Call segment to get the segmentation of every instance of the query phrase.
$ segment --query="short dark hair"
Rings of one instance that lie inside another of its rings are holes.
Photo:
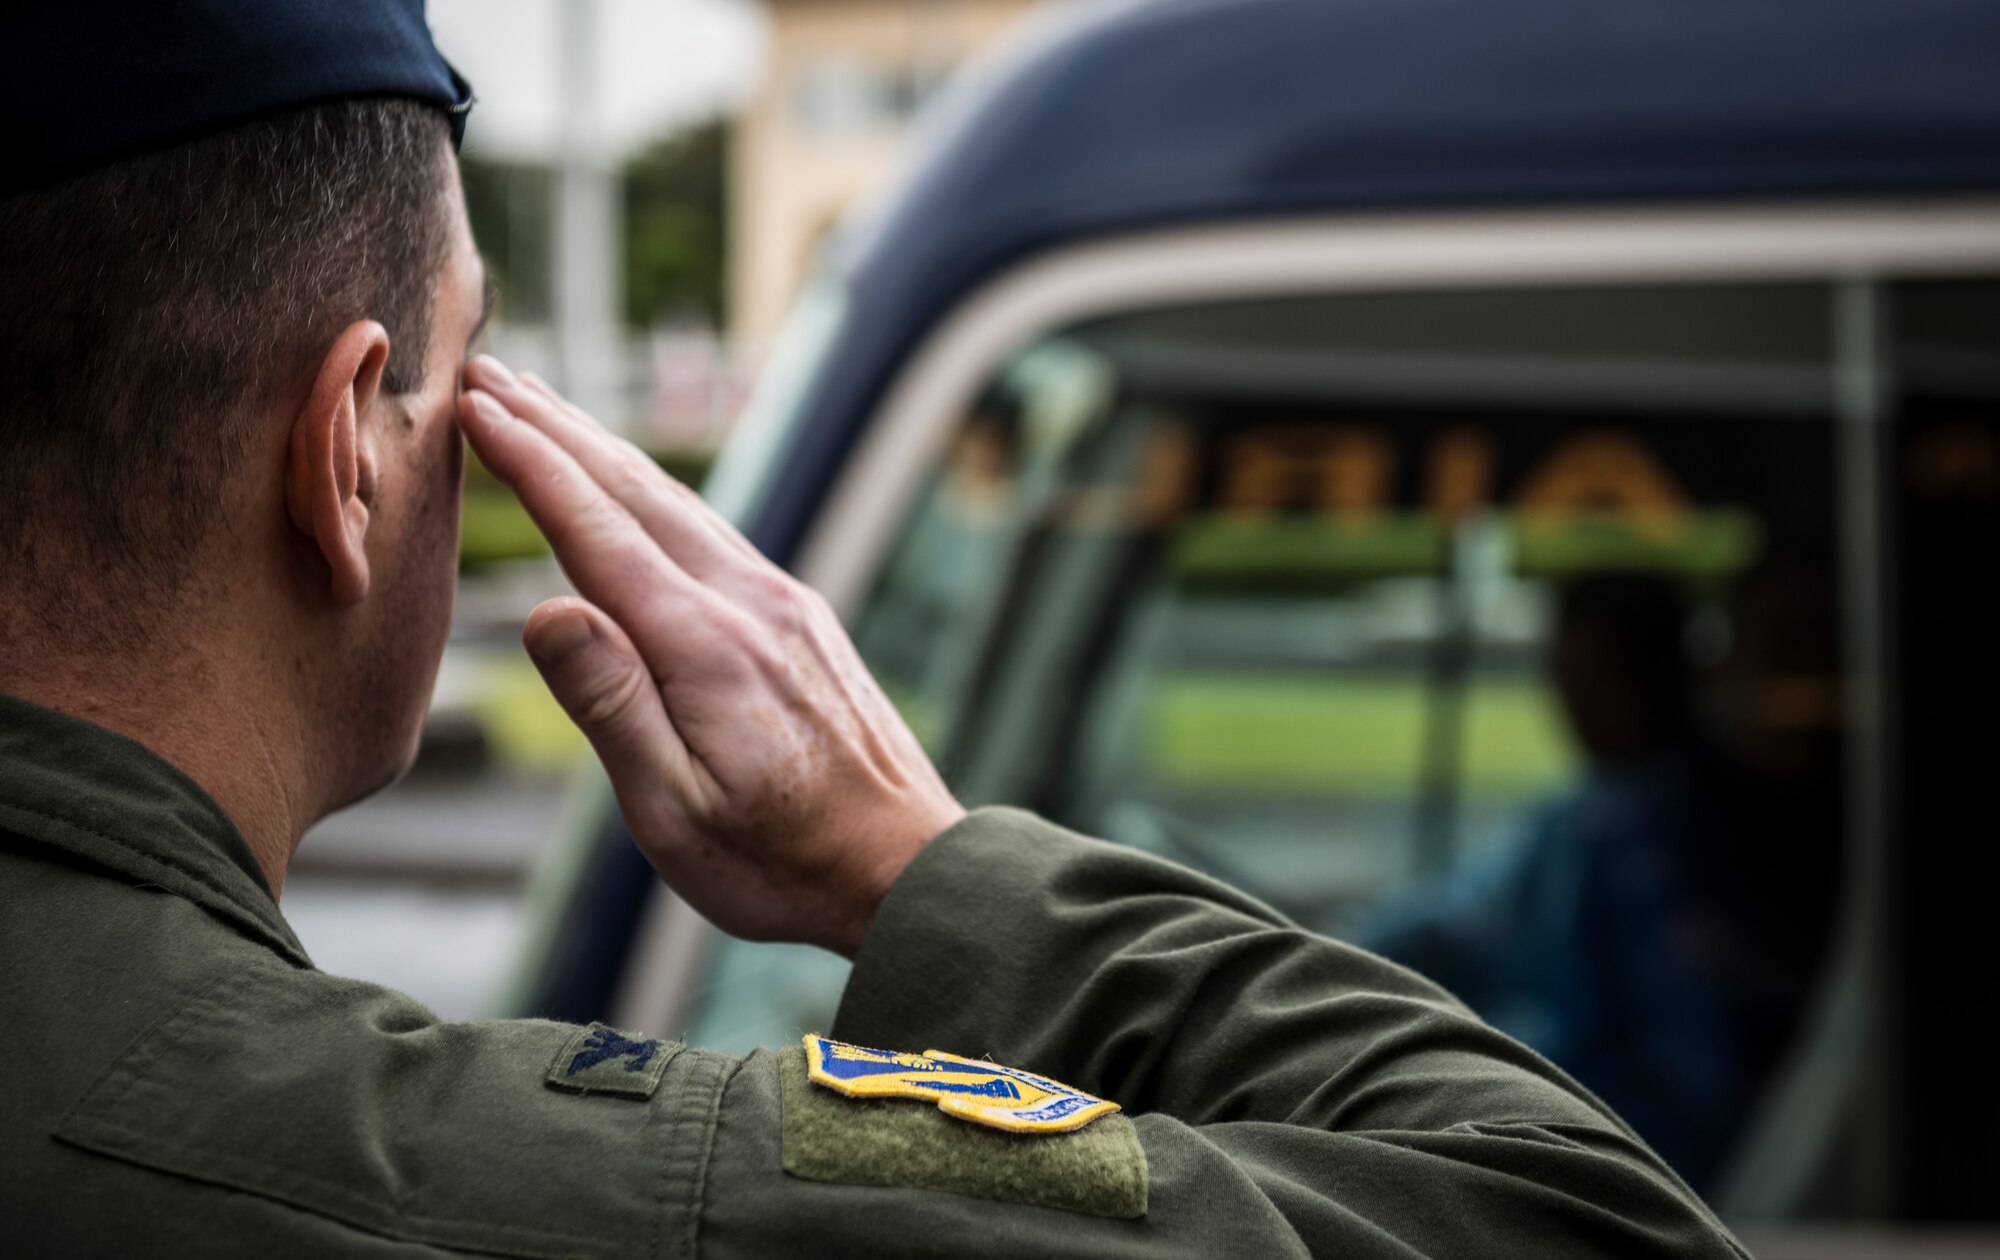
[[[30,597],[54,628],[103,584],[81,576],[114,571],[128,597],[159,604],[183,584],[213,520],[218,493],[249,448],[256,420],[283,391],[296,387],[341,328],[361,317],[381,321],[392,339],[384,387],[402,393],[421,385],[437,281],[450,242],[448,123],[440,110],[412,100],[346,99],[297,108],[82,174],[60,184],[0,199],[0,586]]]

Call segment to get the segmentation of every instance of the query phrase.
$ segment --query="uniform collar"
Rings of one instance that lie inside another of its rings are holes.
[[[192,779],[138,742],[86,722],[10,696],[0,695],[0,830],[81,858],[134,881],[184,897],[301,967],[311,962],[284,918],[249,845],[221,807]]]

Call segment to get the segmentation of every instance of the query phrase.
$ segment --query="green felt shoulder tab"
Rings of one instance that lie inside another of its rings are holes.
[[[547,1072],[544,1083],[553,1088],[585,1094],[606,1094],[637,1099],[648,1099],[657,1089],[669,1062],[684,1048],[681,1042],[666,1043],[659,1040],[627,1035],[598,1022],[579,1028],[562,1046]]]
[[[793,1047],[779,1053],[784,1171],[804,1179],[843,1184],[929,1189],[1123,1219],[1141,1218],[1147,1211],[1148,1173],[1146,1158],[1131,1121],[1122,1114],[1104,1115],[1072,1133],[1018,1134],[983,1127],[949,1116],[922,1099],[852,1099],[810,1082],[804,1049]]]

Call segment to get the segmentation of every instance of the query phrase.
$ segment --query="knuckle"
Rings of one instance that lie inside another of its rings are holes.
[[[597,544],[606,543],[618,535],[628,520],[614,501],[594,496],[584,504],[574,519],[577,535],[580,539]]]
[[[643,503],[652,493],[652,489],[644,479],[628,467],[619,466],[608,476],[606,488],[615,499],[628,504]]]
[[[705,601],[700,620],[701,638],[713,645],[716,654],[722,662],[731,662],[760,649],[762,638],[753,621],[738,610],[719,599]]]
[[[782,633],[769,611],[753,616],[734,613],[728,620],[728,634],[739,651],[758,659],[776,656],[776,646]]]
[[[615,728],[631,720],[638,710],[641,700],[651,682],[641,670],[621,669],[607,672],[593,679],[583,688],[570,709],[573,718],[585,730]]]
[[[569,510],[556,514],[543,526],[550,543],[560,549],[568,545],[586,543],[603,538],[616,524],[616,511],[608,501],[593,495],[582,499]],[[564,488],[562,473],[551,473],[548,478],[552,488]]]
[[[786,574],[774,568],[760,568],[751,580],[761,601],[773,607],[788,608],[800,606],[800,593],[798,584]]]
[[[623,461],[637,471],[645,473],[649,478],[659,471],[658,466],[642,447],[627,437],[606,433],[609,443]]]
[[[629,442],[620,438],[612,463],[611,480],[619,497],[628,501],[655,496],[659,493],[657,470],[648,457]]]
[[[838,618],[830,602],[823,593],[816,588],[804,583],[797,583],[798,596],[809,619],[816,624],[824,625],[837,622]]]
[[[782,572],[771,570],[756,579],[761,609],[768,624],[781,637],[792,638],[804,633],[810,623],[812,611],[806,588]]]

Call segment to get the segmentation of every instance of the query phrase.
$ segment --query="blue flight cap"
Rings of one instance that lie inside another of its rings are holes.
[[[49,0],[17,6],[7,19],[9,62],[0,78],[0,192],[16,192],[279,110],[344,97],[392,96],[432,103],[449,116],[455,146],[474,100],[470,86],[435,49],[420,0]]]

